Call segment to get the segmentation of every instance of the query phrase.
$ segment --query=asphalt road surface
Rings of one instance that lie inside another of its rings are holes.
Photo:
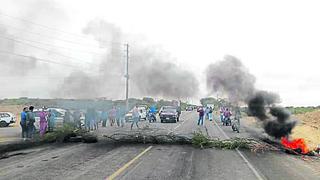
[[[320,170],[298,157],[296,157],[279,152],[271,152],[258,154],[247,151],[210,149],[199,149],[186,145],[165,145],[143,144],[130,145],[122,144],[118,144],[111,145],[102,141],[94,144],[77,144],[53,145],[13,152],[9,153],[13,156],[0,160],[0,179],[24,179],[28,180],[43,179],[81,179],[85,180],[106,179],[126,179],[130,180],[145,179],[220,179],[242,179],[246,180],[257,179],[282,179],[299,180],[306,179],[310,180],[315,179],[320,179]],[[231,127],[222,127],[216,123],[206,121],[204,126],[197,126],[196,123],[197,116],[196,112],[184,112],[181,117],[181,121],[177,123],[153,123],[149,125],[152,128],[157,128],[161,129],[165,132],[173,132],[179,134],[190,134],[195,131],[200,130],[212,137],[218,137],[221,139],[237,136],[242,137],[250,136],[243,128],[239,134],[232,132]],[[103,129],[99,128],[99,135],[105,134],[121,129],[117,127],[108,127]],[[140,126],[146,126],[149,122],[141,122]],[[124,129],[128,130],[129,126],[128,123]]]
[[[0,143],[4,143],[13,141],[20,140],[21,134],[21,128],[18,126],[16,126],[12,124],[10,126],[6,127],[1,127],[0,130]]]

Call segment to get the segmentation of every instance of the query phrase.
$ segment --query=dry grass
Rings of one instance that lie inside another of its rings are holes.
[[[303,113],[305,114],[300,114],[293,116],[296,118],[299,120],[300,120],[300,124],[294,128],[292,136],[295,138],[304,138],[306,141],[309,147],[312,149],[316,147],[320,144],[320,112],[318,109],[318,111]]]
[[[309,148],[312,149],[316,148],[320,143],[320,110],[317,111],[309,112],[301,114],[293,115],[294,119],[298,119],[300,123],[293,129],[292,138],[304,138]],[[251,127],[258,127],[258,124],[254,117],[247,117],[243,119],[245,124]]]

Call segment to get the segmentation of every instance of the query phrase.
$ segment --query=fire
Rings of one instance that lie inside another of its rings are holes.
[[[295,139],[291,141],[286,138],[287,137],[282,137],[281,140],[281,144],[285,147],[289,149],[296,150],[294,151],[300,150],[302,154],[306,154],[310,151],[309,150],[306,144],[304,139],[302,138]]]

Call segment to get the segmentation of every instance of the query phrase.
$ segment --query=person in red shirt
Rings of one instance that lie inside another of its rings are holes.
[[[203,107],[199,107],[201,108],[198,108],[197,112],[199,113],[198,125],[203,125],[204,111]]]

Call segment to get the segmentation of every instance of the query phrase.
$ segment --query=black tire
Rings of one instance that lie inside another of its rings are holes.
[[[163,123],[163,120],[161,118],[161,123]]]
[[[0,127],[7,127],[9,124],[4,121],[0,121]]]

